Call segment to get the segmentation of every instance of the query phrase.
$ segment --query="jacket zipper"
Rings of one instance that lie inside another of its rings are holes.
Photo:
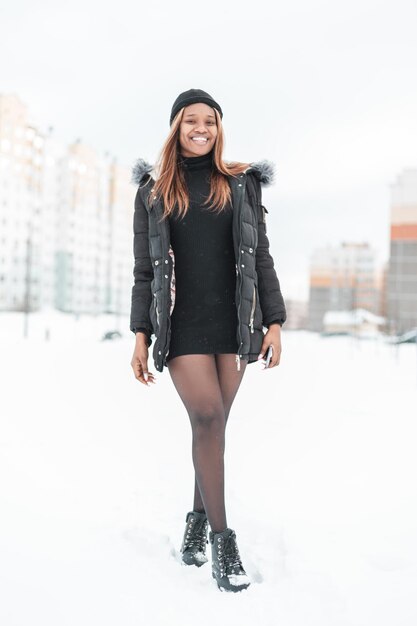
[[[160,325],[159,318],[159,314],[157,304],[156,294],[154,294],[154,303],[156,314],[158,326],[159,327]],[[158,332],[159,332],[159,328],[158,328]]]
[[[166,347],[169,342],[170,337],[171,325],[171,314],[168,315],[167,326],[165,334],[165,342],[163,339],[161,331],[160,316],[157,309],[156,296],[155,298],[155,305],[157,316],[157,320],[159,328],[158,339],[160,343],[160,361],[161,367],[163,367],[166,357],[169,352],[169,348],[166,352]],[[162,301],[163,305],[163,311],[165,311],[167,306],[169,307],[169,303],[171,298],[170,293],[170,283],[168,286],[167,302],[163,296],[164,294],[164,289],[162,289],[161,296]],[[166,248],[165,243],[165,238],[163,233],[161,233],[162,250]],[[156,216],[159,217],[159,205],[155,205],[154,209]],[[169,249],[168,252],[169,255]]]
[[[168,250],[168,257],[171,257],[171,269],[168,268],[169,282],[168,293],[169,303],[170,301],[169,309],[168,324],[166,340],[165,347],[168,346],[168,348],[164,356],[164,362],[170,351],[171,325],[171,318],[175,305],[176,294],[175,291],[176,287],[175,282],[175,257],[171,243]],[[174,294],[172,294],[172,289],[174,290]]]
[[[254,333],[254,314],[256,303],[256,288],[254,284],[253,293],[252,307],[251,309],[250,320],[249,324],[251,331],[251,333]]]
[[[242,283],[243,281],[241,267],[241,245],[239,245],[238,263],[238,271],[240,275],[239,294],[240,292],[238,311],[237,309],[238,323],[238,329],[239,333],[240,343],[236,357],[237,371],[240,371],[241,364],[240,363],[240,354],[243,343],[240,330],[241,326],[240,311],[242,299]],[[238,214],[240,222],[239,223],[239,244],[241,244],[242,240],[242,211],[240,210]],[[244,195],[243,192],[239,199],[240,203],[243,203]]]

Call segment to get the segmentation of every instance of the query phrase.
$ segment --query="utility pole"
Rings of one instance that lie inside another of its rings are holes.
[[[24,306],[24,338],[28,338],[28,333],[29,319],[31,296],[30,290],[31,284],[31,271],[32,249],[31,226],[31,222],[29,222],[28,227],[28,233],[26,241],[26,252],[25,275],[25,283]]]
[[[123,284],[121,264],[120,261],[117,265],[118,282],[117,283],[116,312],[117,310],[116,317],[116,328],[120,333],[121,323],[121,310],[122,306],[121,299],[121,295]]]

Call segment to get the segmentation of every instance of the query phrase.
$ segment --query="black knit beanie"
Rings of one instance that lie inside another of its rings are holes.
[[[202,102],[216,109],[219,113],[222,119],[223,117],[223,113],[221,108],[219,104],[206,92],[202,90],[198,89],[189,89],[178,96],[175,101],[172,107],[170,119],[170,126],[175,116],[181,108],[187,106],[191,104],[198,103]]]

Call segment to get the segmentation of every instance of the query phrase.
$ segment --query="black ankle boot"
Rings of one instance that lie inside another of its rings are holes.
[[[208,521],[205,513],[191,511],[187,513],[186,520],[187,524],[184,533],[183,541],[181,546],[182,560],[186,565],[195,565],[199,567],[208,561],[206,554],[207,534]]]
[[[240,591],[246,588],[250,585],[250,581],[242,565],[240,558],[236,540],[236,534],[234,530],[227,528],[223,531],[218,533],[209,532],[209,539],[212,550],[212,575],[221,591]]]

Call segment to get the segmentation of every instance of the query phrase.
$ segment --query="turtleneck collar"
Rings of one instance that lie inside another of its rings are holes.
[[[179,163],[183,166],[185,170],[190,170],[192,171],[202,169],[210,169],[213,164],[213,149],[208,153],[203,155],[192,157],[186,157],[180,154],[179,155]]]

